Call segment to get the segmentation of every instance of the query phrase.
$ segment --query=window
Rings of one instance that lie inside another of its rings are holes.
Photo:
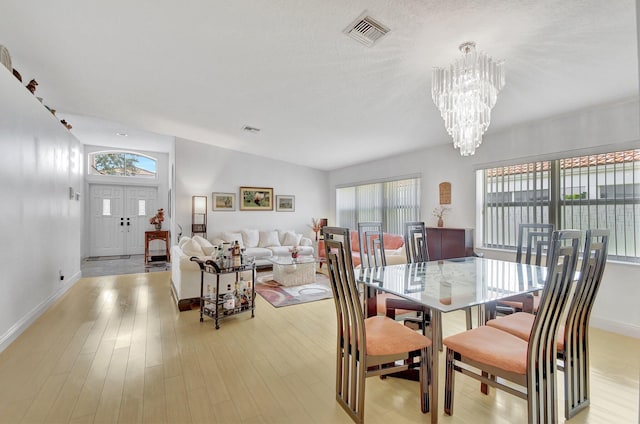
[[[145,216],[147,215],[146,210],[146,200],[144,199],[139,199],[138,202],[138,216]]]
[[[483,200],[482,240],[485,247],[509,248],[515,249],[518,224],[523,223],[552,223],[559,229],[609,228],[612,233],[608,256],[612,259],[640,263],[640,149],[616,152],[568,158],[551,161],[529,163],[481,170],[478,174],[482,178]]]
[[[549,186],[551,162],[545,161],[487,169],[483,170],[484,204],[484,246],[499,248],[515,248],[517,241],[517,231],[519,224],[532,222],[541,223],[549,223],[548,209],[549,203]]]
[[[377,221],[382,223],[383,231],[396,234],[403,234],[403,226],[405,222],[420,220],[420,178],[409,178],[405,179],[338,188],[336,192],[336,208],[337,224],[342,227],[347,227],[353,230],[357,229],[357,222]]]
[[[102,211],[102,215],[105,216],[110,216],[111,214],[111,199],[106,198],[108,199],[103,199]]]
[[[89,162],[88,171],[90,175],[103,175],[132,177],[155,178],[157,161],[153,158],[140,154],[128,152],[94,152],[89,154],[88,159]]]

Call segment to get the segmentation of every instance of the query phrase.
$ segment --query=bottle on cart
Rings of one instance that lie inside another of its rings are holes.
[[[232,265],[234,268],[242,266],[241,265],[241,251],[240,246],[238,240],[235,240],[235,242],[232,248]]]
[[[217,263],[218,263],[219,259],[219,251],[217,246],[214,246],[213,249],[212,256],[212,260]]]
[[[207,291],[204,295],[205,299],[211,300],[215,299],[213,297],[212,287],[211,284],[207,284]]]
[[[247,291],[247,285],[242,274],[240,276],[240,280],[238,284],[238,289],[240,302],[240,306],[241,308],[245,308],[248,302]]]
[[[235,284],[234,291],[235,304],[236,308],[240,308],[241,306],[241,301],[239,287],[238,289],[239,284],[237,280],[236,280]]]
[[[231,314],[236,306],[235,297],[231,290],[231,286],[229,283],[227,286],[227,292],[223,297],[223,307],[225,315]]]
[[[252,282],[253,281],[249,280],[247,282],[247,296],[249,300],[250,303],[253,303],[254,299],[253,294],[254,294],[252,290]]]

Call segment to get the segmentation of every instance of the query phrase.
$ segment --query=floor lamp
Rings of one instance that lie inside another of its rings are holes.
[[[206,239],[207,227],[207,196],[192,196],[192,236],[198,234],[202,234]]]

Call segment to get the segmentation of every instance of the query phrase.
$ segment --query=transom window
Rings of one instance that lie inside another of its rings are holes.
[[[518,225],[522,223],[553,223],[557,229],[569,229],[608,228],[611,232],[611,240],[609,248],[609,259],[640,263],[640,149],[631,150],[529,163],[479,170],[478,177],[482,179],[482,193],[483,215],[481,232],[483,246],[500,248],[515,249]]]
[[[103,151],[101,152],[93,152],[88,155],[88,171],[90,175],[118,176],[131,177],[156,178],[156,174],[157,160],[148,156],[133,152],[115,151]]]

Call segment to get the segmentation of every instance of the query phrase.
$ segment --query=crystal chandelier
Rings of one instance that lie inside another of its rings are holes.
[[[465,42],[458,47],[464,56],[446,68],[434,68],[432,78],[432,99],[438,107],[444,120],[447,131],[453,138],[455,148],[459,148],[462,156],[474,155],[476,148],[482,143],[482,136],[490,124],[491,110],[495,104],[498,93],[505,83],[505,78],[502,61],[497,62],[483,53],[476,53],[475,42]]]

